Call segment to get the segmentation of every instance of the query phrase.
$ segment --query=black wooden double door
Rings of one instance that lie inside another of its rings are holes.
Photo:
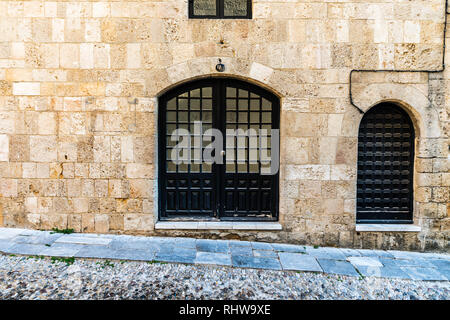
[[[183,219],[260,220],[276,220],[278,216],[278,186],[279,174],[261,174],[270,168],[271,163],[266,161],[271,155],[272,149],[271,129],[279,129],[279,101],[276,96],[257,86],[234,79],[210,78],[189,83],[176,88],[165,94],[159,99],[159,203],[159,214],[161,220],[177,218]],[[178,149],[181,139],[176,139],[180,135],[190,140],[189,157]],[[205,151],[215,157],[219,152],[223,159],[222,163],[208,161],[204,159]],[[222,137],[222,141],[211,138],[211,129],[217,129]],[[173,135],[176,129],[184,130],[177,135]],[[218,143],[219,147],[213,149],[212,142]],[[265,155],[265,161],[260,161],[261,154]]]

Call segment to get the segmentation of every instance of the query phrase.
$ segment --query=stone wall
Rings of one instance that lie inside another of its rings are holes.
[[[43,229],[72,228],[78,232],[181,235],[221,238],[240,238],[340,246],[412,249],[448,249],[450,231],[448,137],[449,88],[450,70],[439,73],[415,72],[353,72],[352,92],[355,102],[363,111],[382,101],[394,101],[407,110],[416,126],[415,199],[414,221],[423,228],[420,233],[355,232],[357,131],[362,115],[349,101],[349,74],[352,69],[439,70],[442,66],[443,33],[445,0],[254,0],[252,20],[188,20],[186,0],[154,1],[0,1],[0,226]],[[261,85],[281,97],[280,221],[284,231],[263,232],[259,231],[154,231],[154,225],[157,220],[157,179],[156,156],[157,96],[179,83],[210,75],[236,77]],[[225,65],[226,72],[218,75],[214,68],[220,57]]]

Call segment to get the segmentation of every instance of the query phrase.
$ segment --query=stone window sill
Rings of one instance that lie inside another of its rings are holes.
[[[416,225],[408,224],[357,224],[356,227],[356,231],[359,232],[419,232],[421,231],[421,227]]]
[[[212,222],[204,221],[206,222],[182,221],[160,221],[155,223],[155,229],[160,230],[262,230],[275,231],[282,230],[282,226],[277,222]]]

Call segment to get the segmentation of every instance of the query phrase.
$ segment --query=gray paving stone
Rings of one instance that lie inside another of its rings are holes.
[[[58,233],[42,232],[42,233],[34,235],[25,236],[23,235],[19,235],[14,238],[13,241],[17,243],[39,244],[49,245],[53,244],[56,240],[63,236],[62,234]]]
[[[361,256],[361,254],[358,250],[354,249],[344,248],[339,248],[339,249],[346,257],[353,256]]]
[[[403,271],[409,275],[411,279],[416,280],[450,280],[436,269],[435,268],[431,268],[409,267],[400,267]]]
[[[360,249],[357,250],[361,253],[361,256],[368,257],[381,257],[390,258],[394,258],[394,257],[390,252],[382,250],[361,249]]]
[[[10,248],[14,243],[9,240],[0,240],[0,251],[4,251],[8,250],[9,246]]]
[[[315,258],[311,256],[304,254],[285,252],[279,252],[278,254],[283,270],[309,271],[315,271],[322,272],[322,269]]]
[[[247,247],[247,246],[238,247],[240,246],[232,246],[231,248],[230,246],[230,251],[231,255],[246,255],[253,256],[253,251],[251,246]]]
[[[302,253],[306,252],[307,249],[306,246],[304,246],[285,244],[274,243],[270,245],[272,246],[274,250],[281,252],[285,252],[298,253],[302,252]]]
[[[176,245],[185,248],[196,249],[196,247],[197,239],[191,238],[174,238],[175,244]]]
[[[410,276],[399,267],[384,267],[364,266],[356,266],[357,270],[363,275],[367,277],[373,276],[376,277],[390,278],[407,279],[411,279]]]
[[[232,256],[232,265],[235,267],[247,268],[268,269],[277,270],[281,270],[281,266],[279,260],[277,259],[259,257],[247,256]]]
[[[389,250],[388,252],[394,257],[397,259],[411,259],[422,258],[424,253],[416,252],[400,251],[394,250]]]
[[[260,242],[251,242],[253,249],[258,250],[274,250],[271,244],[270,243]]]
[[[379,267],[383,267],[382,263],[381,262],[378,258],[374,257],[347,257],[347,260],[352,264],[357,267],[360,266]]]
[[[352,264],[346,261],[333,260],[329,259],[317,259],[320,265],[324,272],[329,273],[344,275],[351,276],[359,276],[358,272],[355,269]]]
[[[230,247],[252,247],[252,243],[248,241],[247,241],[229,240],[228,243]]]
[[[442,271],[442,270],[446,270],[450,271],[450,260],[436,259],[431,259],[427,260],[431,265],[437,268]]]
[[[202,240],[197,240],[196,245],[198,251],[208,252],[229,253],[229,247],[227,242],[223,241],[210,240],[206,240],[200,239]]]
[[[4,240],[11,239],[19,235],[21,235],[19,234],[25,230],[25,229],[6,228],[0,228],[0,240]]]
[[[76,253],[75,257],[88,258],[99,258],[108,259],[125,260],[146,261],[150,261],[155,260],[155,252],[148,250],[116,250],[108,247],[100,246],[87,246]]]
[[[158,244],[148,240],[142,239],[135,240],[131,239],[132,240],[118,239],[113,239],[109,245],[107,246],[109,247],[118,250],[145,250],[158,251],[160,247]]]
[[[40,255],[48,256],[65,257],[73,257],[82,249],[86,247],[85,245],[62,244],[61,244],[55,244],[50,247],[47,247],[43,249],[40,253]]]
[[[231,266],[231,257],[229,254],[210,252],[197,252],[197,254],[194,262],[196,263],[203,264],[222,265]]]
[[[14,244],[10,247],[5,249],[4,252],[7,253],[11,254],[28,255],[41,255],[41,252],[47,248],[45,245],[16,243],[17,244]]]
[[[193,263],[196,257],[197,251],[192,249],[166,246],[161,248],[156,254],[155,260],[167,262],[189,263]]]
[[[342,260],[346,260],[347,256],[342,253],[339,249],[335,248],[317,248],[307,247],[306,252],[310,255],[314,256],[316,258],[327,259]]]
[[[111,243],[112,239],[110,238],[98,237],[94,235],[90,235],[88,236],[76,234],[77,235],[64,235],[55,241],[55,243],[71,243],[76,244],[97,245],[107,245]]]
[[[384,266],[394,266],[398,267],[407,266],[412,266],[428,268],[434,268],[437,267],[430,262],[425,259],[420,259],[418,258],[413,260],[401,259],[380,258],[379,259]]]
[[[278,255],[276,251],[264,250],[253,250],[253,256],[257,257],[261,257],[272,258],[278,259]]]

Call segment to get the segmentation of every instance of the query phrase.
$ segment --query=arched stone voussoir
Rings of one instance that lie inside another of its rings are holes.
[[[418,130],[417,134],[424,138],[437,138],[441,136],[441,131],[438,112],[433,106],[425,94],[418,89],[410,85],[404,84],[382,83],[377,83],[359,87],[352,91],[353,101],[359,108],[365,112],[374,106],[382,102],[393,102],[404,108],[410,115]]]
[[[167,75],[162,89],[160,84],[157,88],[161,89],[156,92],[148,93],[157,97],[163,94],[169,90],[179,85],[193,80],[210,77],[226,77],[235,78],[250,82],[262,87],[270,91],[281,98],[283,95],[279,92],[283,92],[281,88],[274,87],[270,80],[277,71],[272,68],[256,62],[251,62],[243,59],[230,57],[202,57],[171,65],[163,70]],[[219,62],[221,58],[221,63],[225,65],[225,72],[219,72],[216,70],[216,66]]]

